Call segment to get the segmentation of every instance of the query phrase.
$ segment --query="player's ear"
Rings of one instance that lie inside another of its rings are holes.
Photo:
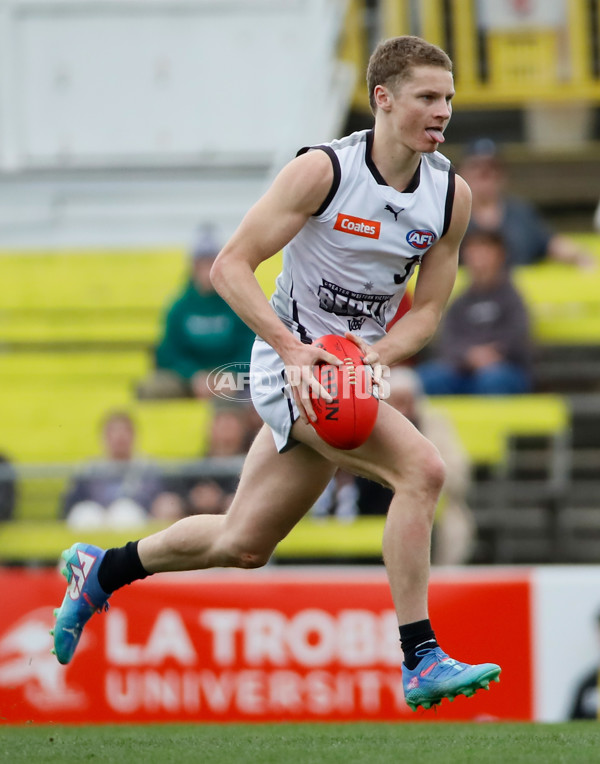
[[[373,91],[374,98],[377,109],[380,109],[384,111],[390,111],[391,109],[392,95],[390,89],[384,85],[376,85]]]

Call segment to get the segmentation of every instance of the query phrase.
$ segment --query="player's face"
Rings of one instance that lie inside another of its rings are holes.
[[[443,134],[452,114],[452,99],[455,93],[452,73],[440,67],[434,66],[419,66],[412,69],[411,76],[402,82],[391,94],[390,109],[398,139],[415,152],[434,152],[445,139]]]

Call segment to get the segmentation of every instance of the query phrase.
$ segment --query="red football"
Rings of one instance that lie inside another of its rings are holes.
[[[325,335],[315,340],[315,345],[324,349],[344,362],[340,367],[322,364],[315,367],[315,375],[321,384],[334,399],[329,403],[322,398],[311,397],[317,420],[311,423],[319,435],[326,443],[339,449],[348,450],[356,448],[366,441],[374,427],[378,410],[378,398],[374,395],[370,367],[363,365],[363,357],[360,350],[352,341],[338,335]]]

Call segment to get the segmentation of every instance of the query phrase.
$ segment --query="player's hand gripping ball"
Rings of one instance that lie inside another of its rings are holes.
[[[347,338],[335,335],[324,335],[316,340],[315,344],[342,360],[343,364],[338,367],[326,364],[320,364],[315,367],[315,376],[332,397],[332,402],[311,396],[312,405],[317,418],[315,422],[311,422],[316,431],[325,442],[338,449],[347,450],[356,448],[367,440],[373,429],[377,417],[379,401],[372,383],[372,372],[370,366],[364,364],[361,351],[356,344]]]

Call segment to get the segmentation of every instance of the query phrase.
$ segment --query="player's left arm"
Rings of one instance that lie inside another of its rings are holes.
[[[471,193],[467,184],[460,176],[456,176],[456,184],[451,223],[446,234],[428,250],[420,265],[411,309],[398,321],[386,335],[372,346],[372,350],[378,353],[380,364],[391,366],[413,356],[417,352],[431,339],[438,326],[454,285],[458,266],[458,256],[459,246],[468,225],[471,207]]]

